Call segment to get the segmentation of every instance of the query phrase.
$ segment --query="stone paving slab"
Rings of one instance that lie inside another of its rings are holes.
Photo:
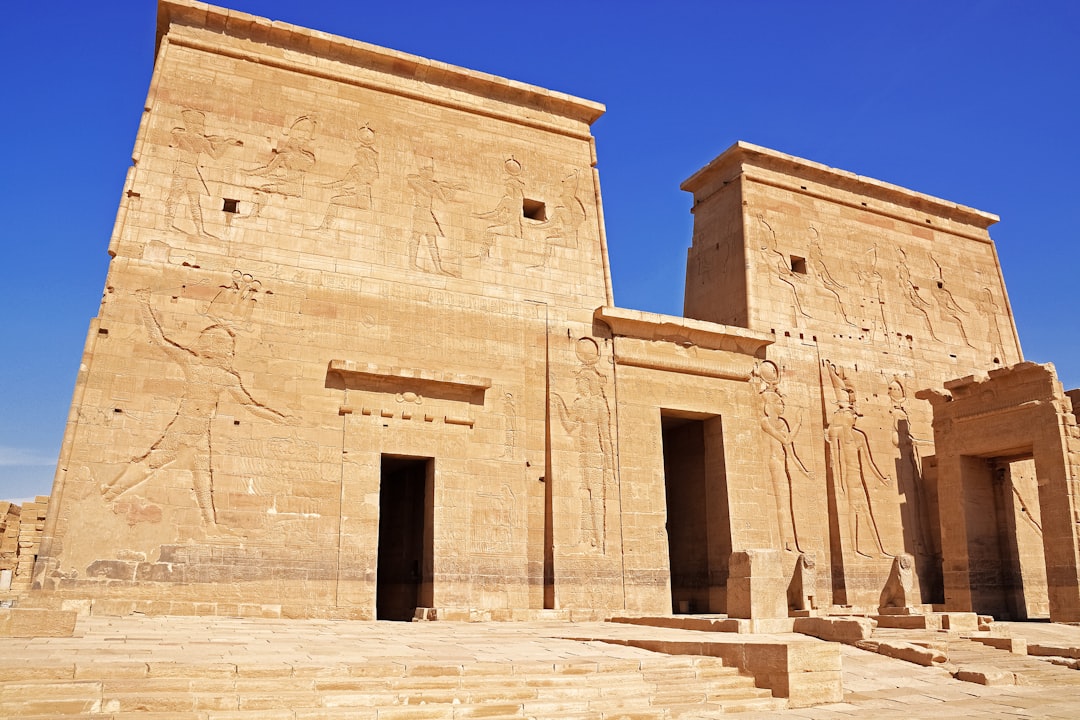
[[[12,671],[30,666],[69,666],[74,674],[103,661],[128,669],[146,664],[152,675],[167,677],[176,665],[197,665],[209,671],[218,664],[264,668],[305,668],[314,675],[350,674],[364,664],[400,664],[404,676],[422,680],[425,666],[461,664],[461,672],[498,672],[499,663],[519,669],[535,665],[572,671],[583,664],[628,662],[634,664],[658,657],[655,653],[599,639],[642,639],[687,640],[715,638],[715,633],[599,623],[538,622],[520,623],[403,623],[133,616],[80,618],[74,638],[0,638],[0,681],[10,680]],[[1080,718],[1080,686],[1025,686],[987,687],[955,680],[942,668],[922,667],[843,645],[844,702],[792,710],[748,711],[739,715],[745,720],[782,717],[797,720],[828,720],[840,718],[936,718]],[[1080,628],[1047,624],[1017,627],[1010,623],[1009,632],[1041,642],[1074,643]],[[745,637],[771,641],[786,639],[782,634]],[[711,711],[687,717],[718,717]],[[566,638],[574,637],[595,638],[587,643]],[[806,641],[805,636],[789,635],[788,639]]]

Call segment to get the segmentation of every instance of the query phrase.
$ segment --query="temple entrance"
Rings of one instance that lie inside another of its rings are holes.
[[[968,552],[972,611],[1005,620],[1022,620],[1049,614],[1046,593],[1046,577],[1037,482],[1034,476],[1034,465],[1029,454],[1003,458],[963,457],[962,469],[967,501]]]
[[[717,416],[703,419],[663,410],[661,415],[670,575],[673,611],[677,613],[722,613],[727,605],[724,595],[730,546],[721,421]]]
[[[381,462],[380,500],[376,604],[376,617],[380,620],[410,621],[416,608],[432,606],[432,564],[434,489],[434,459],[382,455]]]
[[[986,377],[971,376],[945,383],[945,391],[920,391],[916,396],[930,401],[933,408],[946,610],[986,614],[1016,619],[1042,615],[1042,592],[1050,619],[1055,622],[1080,622],[1080,542],[1076,520],[1080,514],[1075,487],[1080,476],[1080,430],[1070,402],[1062,390],[1052,366],[1025,362],[990,372]]]

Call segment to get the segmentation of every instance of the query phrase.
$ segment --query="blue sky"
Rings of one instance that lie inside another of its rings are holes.
[[[691,221],[689,195],[678,190],[679,183],[736,140],[744,140],[999,214],[1003,220],[992,228],[1027,360],[1055,362],[1065,388],[1080,387],[1080,324],[1076,315],[1080,188],[1080,2],[781,1],[647,2],[331,2],[327,0],[231,0],[233,8],[401,50],[604,102],[609,110],[595,125],[616,302],[625,307],[679,315]],[[0,31],[3,166],[0,225],[6,277],[0,288],[7,316],[0,347],[0,499],[48,494],[89,319],[95,315],[107,268],[106,249],[152,68],[156,10],[154,0],[7,2]]]

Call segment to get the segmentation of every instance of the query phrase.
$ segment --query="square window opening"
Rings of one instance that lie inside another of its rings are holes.
[[[525,218],[539,221],[547,221],[546,207],[544,202],[527,198],[523,198],[523,215]]]

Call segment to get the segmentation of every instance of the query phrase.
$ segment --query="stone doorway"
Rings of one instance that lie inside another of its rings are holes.
[[[1034,497],[1034,505],[1028,504],[1022,484],[1026,468],[1033,468],[1032,455],[1027,453],[1008,457],[962,457],[961,463],[967,508],[967,552],[970,565],[970,586],[972,611],[1005,620],[1024,620],[1040,615],[1047,616],[1045,557],[1043,550],[1038,495]]]
[[[432,603],[434,463],[433,459],[382,455],[381,460],[380,501],[376,603],[376,617],[380,620],[410,621],[417,607],[430,607]]]
[[[672,609],[676,613],[721,613],[726,607],[724,593],[730,544],[722,427],[720,417],[694,417],[670,411],[662,411],[661,417],[670,577]]]
[[[977,377],[971,376],[945,383],[944,391],[926,390],[916,394],[932,404],[938,480],[938,495],[946,611],[975,611],[997,617],[1025,618],[1038,603],[1035,589],[1045,581],[1046,607],[1053,622],[1080,622],[1080,492],[1080,433],[1070,400],[1064,394],[1052,366],[1022,363]],[[1029,467],[1027,484],[1014,482],[1024,466]],[[1031,519],[1037,522],[1037,532],[1028,532]]]

